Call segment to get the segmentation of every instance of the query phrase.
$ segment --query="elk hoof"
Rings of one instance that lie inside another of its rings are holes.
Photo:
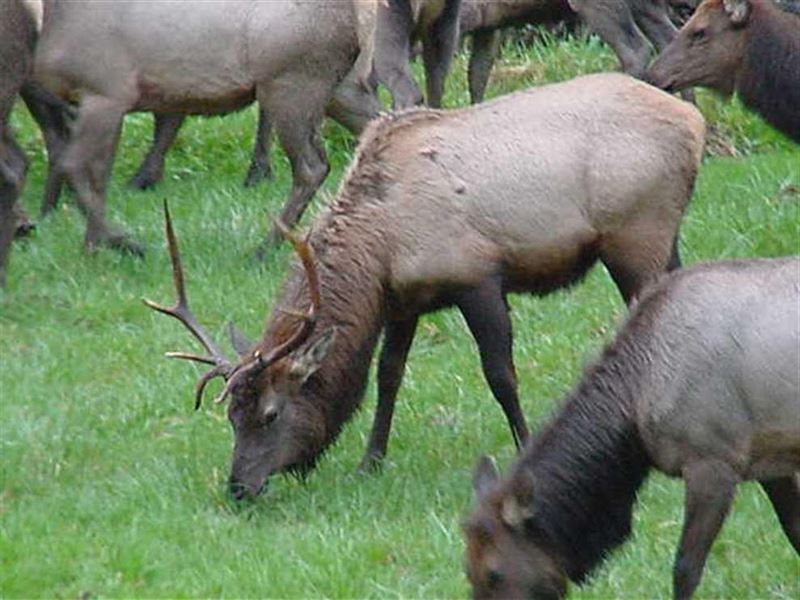
[[[85,242],[86,249],[89,253],[96,251],[99,247],[104,246],[120,252],[132,255],[138,258],[143,258],[145,255],[145,247],[126,233],[113,233],[103,233],[99,235],[92,235],[88,233]]]
[[[266,180],[271,180],[273,176],[271,168],[269,164],[265,165],[259,165],[255,163],[251,165],[244,182],[244,187],[254,187]]]
[[[36,230],[36,223],[26,220],[17,224],[14,235],[14,239],[20,239],[28,237]]]
[[[129,181],[129,186],[135,189],[142,190],[152,189],[161,179],[162,176],[145,171],[140,171]]]
[[[383,463],[383,455],[376,452],[368,452],[363,458],[357,470],[359,474],[365,475],[369,475],[377,473],[381,471]]]

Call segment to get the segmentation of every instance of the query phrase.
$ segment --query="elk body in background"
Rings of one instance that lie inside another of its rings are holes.
[[[675,36],[677,30],[670,19],[666,0],[522,0],[495,2],[491,0],[462,0],[460,31],[462,35],[470,34],[472,39],[468,75],[470,98],[473,103],[480,102],[483,98],[498,49],[500,29],[516,25],[550,23],[567,20],[576,13],[595,34],[612,47],[621,64],[623,71],[635,77],[642,77],[651,54],[651,44],[660,52]]]
[[[134,0],[107,2],[45,0],[44,25],[36,53],[35,76],[59,97],[80,103],[75,131],[64,153],[63,168],[74,188],[78,203],[87,217],[86,248],[103,245],[140,254],[144,248],[122,231],[112,227],[106,221],[106,189],[124,114],[131,111],[191,114],[221,114],[257,101],[270,117],[292,165],[293,186],[282,217],[289,224],[296,222],[329,169],[319,134],[324,112],[336,86],[353,66],[359,49],[353,2],[227,1],[181,3]],[[371,91],[363,90],[364,97],[371,97]]]
[[[237,363],[227,360],[205,334],[198,334],[193,319],[182,318],[205,344],[213,368],[200,382],[198,397],[209,378],[222,375],[227,381],[222,398],[231,397],[228,413],[235,437],[230,486],[236,498],[258,493],[272,473],[309,471],[362,401],[368,370],[381,331],[384,337],[378,368],[378,405],[362,469],[376,468],[386,453],[395,400],[420,315],[449,306],[459,307],[477,343],[484,375],[519,445],[528,433],[518,401],[506,294],[517,292],[543,294],[576,283],[598,259],[606,266],[627,303],[664,271],[678,266],[677,235],[682,215],[690,199],[704,144],[705,123],[696,108],[624,75],[601,74],[513,94],[480,105],[453,111],[414,110],[378,118],[367,128],[336,200],[318,220],[306,243],[295,242],[303,257],[285,284],[259,344],[243,354]]]
[[[783,10],[771,0],[706,0],[699,7],[674,40],[650,67],[645,79],[657,86],[670,91],[676,91],[695,86],[705,86],[725,95],[736,92],[747,107],[760,113],[770,124],[800,144],[800,16],[790,11],[790,4]]]
[[[796,257],[708,263],[681,270],[648,289],[611,345],[587,371],[556,417],[528,444],[505,478],[499,479],[492,462],[483,458],[475,472],[477,505],[466,525],[468,574],[476,598],[558,598],[566,594],[567,579],[581,583],[603,559],[629,536],[636,493],[652,468],[684,480],[686,491],[684,524],[673,570],[675,598],[690,598],[699,582],[708,553],[727,515],[739,482],[756,479],[764,488],[793,547],[800,553],[800,270],[800,259]]]

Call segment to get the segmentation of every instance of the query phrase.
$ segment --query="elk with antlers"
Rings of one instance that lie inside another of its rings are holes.
[[[506,294],[513,292],[543,294],[576,283],[598,259],[605,264],[626,301],[631,301],[645,284],[679,263],[675,242],[682,215],[690,197],[703,146],[705,122],[694,107],[627,76],[606,73],[518,93],[457,111],[418,110],[380,117],[365,130],[354,162],[336,198],[305,241],[291,240],[300,257],[281,294],[280,308],[270,315],[262,341],[234,367],[220,356],[188,315],[174,236],[169,233],[180,301],[172,313],[187,325],[213,356],[199,359],[214,365],[198,386],[198,400],[208,379],[218,375],[228,379],[221,399],[231,397],[228,413],[236,435],[230,486],[237,497],[258,493],[271,474],[287,470],[304,472],[312,467],[362,401],[370,362],[382,330],[385,337],[378,367],[378,407],[362,468],[375,468],[385,456],[395,400],[420,314],[457,305],[478,344],[484,374],[507,419],[517,445],[528,436],[518,401]]]

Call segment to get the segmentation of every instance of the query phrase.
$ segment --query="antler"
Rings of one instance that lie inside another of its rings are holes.
[[[293,235],[282,221],[275,219],[275,224],[281,233],[292,245],[299,256],[307,276],[311,303],[306,313],[284,310],[283,312],[303,320],[301,327],[287,340],[263,356],[259,350],[254,351],[253,358],[249,362],[240,364],[230,374],[225,387],[215,402],[222,403],[233,388],[241,381],[255,377],[266,368],[292,352],[305,342],[313,332],[321,303],[321,295],[318,274],[316,267],[316,258],[313,248],[309,242],[311,230],[303,241]]]
[[[184,276],[177,242],[172,223],[167,201],[165,199],[164,208],[166,233],[173,270],[173,275],[177,296],[177,303],[172,307],[166,307],[147,299],[142,300],[150,308],[179,320],[203,346],[210,356],[205,356],[182,352],[170,352],[165,355],[171,358],[177,358],[189,360],[215,366],[211,370],[204,374],[198,382],[195,394],[195,409],[199,408],[204,390],[208,382],[219,376],[228,379],[234,370],[234,367],[210,336],[197,321],[189,307],[185,289]]]

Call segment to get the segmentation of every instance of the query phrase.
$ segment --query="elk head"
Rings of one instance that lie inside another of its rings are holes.
[[[672,41],[657,58],[645,74],[645,80],[667,91],[676,91],[695,86],[703,86],[713,89],[726,96],[731,94],[735,88],[737,76],[744,57],[747,41],[746,26],[753,10],[749,0],[705,0]]]
[[[231,326],[233,344],[239,354],[238,362],[229,360],[200,325],[189,308],[178,246],[166,201],[164,206],[167,237],[178,301],[174,307],[166,307],[144,299],[147,306],[180,321],[205,348],[207,355],[171,351],[167,356],[203,363],[212,367],[199,378],[195,392],[195,410],[200,407],[204,391],[209,382],[220,376],[226,382],[215,402],[219,404],[230,398],[228,413],[235,437],[229,485],[232,495],[238,500],[259,494],[271,474],[281,471],[303,471],[312,464],[324,444],[325,434],[322,416],[316,410],[313,402],[303,401],[309,379],[319,368],[335,337],[335,328],[331,328],[312,340],[321,300],[314,253],[309,241],[296,239],[279,220],[276,225],[298,253],[306,275],[311,302],[306,312],[281,309],[290,327],[282,341],[269,347],[263,342],[253,349],[235,328]]]
[[[473,474],[473,485],[476,495],[477,506],[464,527],[467,540],[466,571],[472,587],[474,598],[530,598],[540,600],[555,600],[566,596],[567,579],[545,537],[536,527],[532,475],[522,470],[511,480],[501,482],[494,461],[484,456],[479,461]]]

